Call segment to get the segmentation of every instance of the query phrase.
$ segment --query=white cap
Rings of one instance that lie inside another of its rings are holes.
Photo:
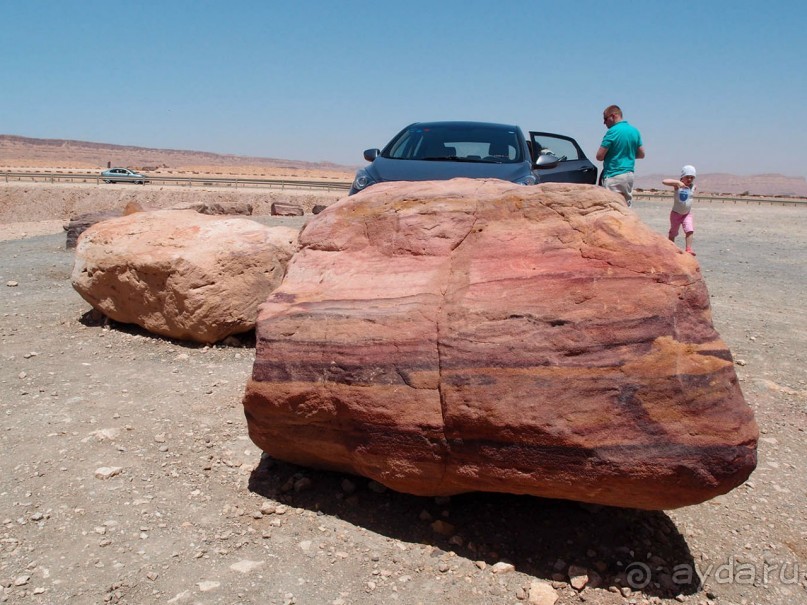
[[[685,177],[686,176],[696,177],[696,170],[694,166],[690,165],[685,165],[681,170],[681,178]]]

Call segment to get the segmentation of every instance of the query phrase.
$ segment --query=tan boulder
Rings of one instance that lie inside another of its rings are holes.
[[[298,205],[294,204],[279,202],[274,202],[271,204],[270,211],[271,215],[276,216],[304,216],[304,209]]]
[[[742,484],[756,465],[757,426],[739,388],[730,353],[712,326],[708,294],[696,259],[681,252],[662,235],[653,232],[609,192],[593,186],[553,184],[527,187],[496,181],[457,179],[452,181],[380,184],[331,206],[308,223],[284,281],[261,308],[258,320],[256,361],[243,399],[251,439],[270,455],[299,464],[360,474],[396,490],[421,495],[446,495],[472,491],[506,492],[646,509],[667,509],[704,501]]]
[[[246,202],[219,202],[195,201],[189,202],[181,203],[171,207],[171,209],[190,209],[202,214],[213,215],[244,215],[248,216],[253,214],[253,205]]]
[[[231,335],[246,332],[254,327],[258,306],[281,281],[288,260],[296,249],[298,230],[286,227],[268,227],[249,219],[213,217],[188,210],[163,210],[136,213],[98,223],[86,230],[78,239],[72,283],[77,292],[97,310],[117,321],[136,324],[156,334],[168,337],[205,343],[213,343]]]
[[[111,209],[82,214],[71,218],[64,228],[66,232],[66,248],[71,249],[76,247],[78,236],[91,226],[101,221],[120,216],[132,214],[138,212],[154,211],[159,208],[148,208],[135,199],[127,203],[123,210]],[[221,203],[217,202],[195,201],[178,204],[170,209],[190,209],[202,214],[217,215],[251,215],[253,211],[252,205],[244,202]]]

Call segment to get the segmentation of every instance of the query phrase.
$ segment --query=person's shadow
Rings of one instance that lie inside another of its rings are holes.
[[[662,512],[608,507],[532,497],[477,492],[444,498],[417,497],[389,490],[370,480],[352,475],[310,469],[275,460],[264,454],[259,465],[250,475],[249,490],[274,501],[337,517],[352,524],[402,542],[432,546],[435,557],[450,551],[471,561],[492,565],[502,560],[511,563],[516,570],[539,579],[569,582],[570,565],[588,569],[590,585],[613,590],[623,589],[663,598],[696,593],[701,587],[694,561],[685,540],[669,517]]]

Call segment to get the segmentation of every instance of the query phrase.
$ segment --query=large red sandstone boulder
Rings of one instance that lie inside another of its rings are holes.
[[[136,324],[156,334],[172,338],[212,344],[230,335],[246,332],[255,326],[258,306],[282,280],[287,262],[296,249],[298,231],[287,227],[269,227],[245,218],[222,218],[200,214],[192,210],[164,210],[137,213],[100,222],[86,230],[78,239],[72,283],[77,292],[97,310],[117,321]]]
[[[742,484],[755,467],[758,429],[740,390],[729,351],[712,326],[708,294],[697,261],[648,228],[612,194],[598,187],[555,184],[527,187],[493,181],[458,179],[447,182],[385,183],[334,204],[307,224],[282,284],[259,310],[256,361],[243,401],[251,439],[270,455],[295,463],[365,475],[395,490],[420,495],[447,495],[477,490],[515,493],[645,509],[667,509],[701,502]]]

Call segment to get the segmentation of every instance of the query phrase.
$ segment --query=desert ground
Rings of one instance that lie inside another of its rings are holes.
[[[478,493],[439,499],[398,494],[359,477],[310,470],[265,458],[248,438],[241,399],[255,353],[249,336],[229,345],[201,346],[156,337],[131,326],[99,321],[69,284],[74,253],[66,249],[62,225],[71,214],[93,206],[121,204],[138,186],[119,185],[110,199],[74,186],[0,185],[0,405],[2,412],[0,479],[0,601],[12,603],[346,604],[637,604],[807,605],[807,324],[804,307],[807,278],[807,206],[705,203],[696,207],[696,252],[710,292],[715,325],[733,352],[740,384],[761,428],[758,468],[744,486],[699,506],[660,512],[590,506],[537,498]],[[668,203],[637,201],[633,210],[662,237],[667,230]],[[265,202],[255,220],[298,227],[314,217],[268,217]],[[162,192],[150,201],[156,207],[172,206],[171,192]]]

